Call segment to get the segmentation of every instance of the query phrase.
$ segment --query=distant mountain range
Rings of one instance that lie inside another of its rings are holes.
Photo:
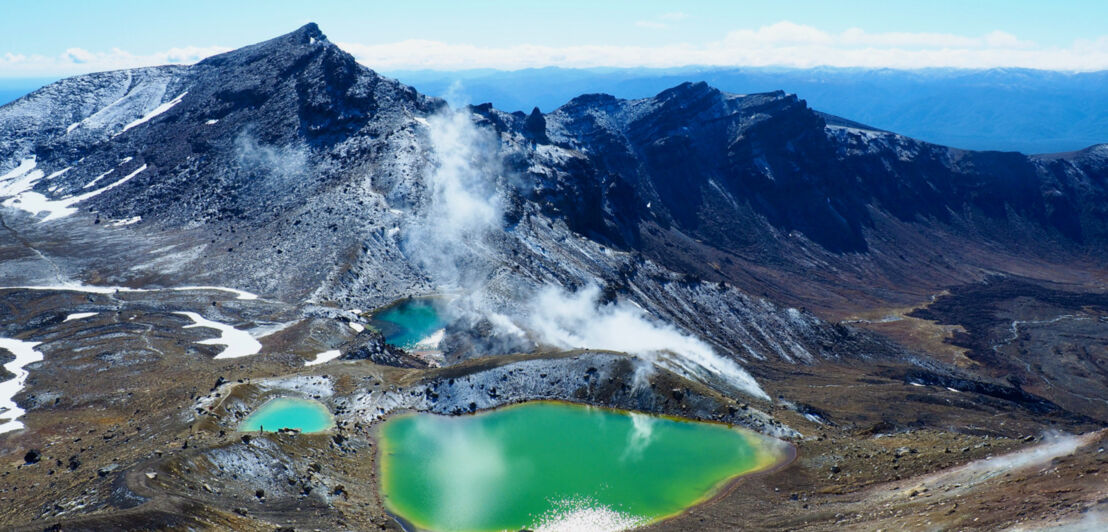
[[[930,142],[967,149],[1051,153],[1075,151],[1108,139],[1108,71],[1077,73],[1023,69],[996,69],[986,70],[940,69],[908,70],[822,67],[810,69],[774,68],[717,68],[691,67],[668,69],[568,69],[554,67],[513,71],[484,70],[448,71],[423,70],[383,72],[427,94],[474,104],[488,102],[500,109],[530,111],[534,106],[549,112],[581,94],[606,93],[622,98],[644,98],[681,83],[703,81],[723,91],[742,94],[781,90],[796,94],[815,109]],[[49,83],[57,78],[0,79],[0,106]]]
[[[850,68],[686,68],[666,69],[573,69],[549,68],[514,71],[477,70],[453,72],[431,71],[402,71],[386,72],[424,93],[443,97],[452,93],[471,103],[490,102],[499,109],[529,111],[536,106],[546,112],[560,106],[579,94],[605,93],[624,98],[645,98],[680,83],[703,81],[721,90],[741,94],[783,90],[804,99],[812,108],[926,141],[967,149],[1048,153],[1072,151],[1108,140],[1108,72],[1074,73],[1020,69],[967,70],[957,69],[902,70]]]

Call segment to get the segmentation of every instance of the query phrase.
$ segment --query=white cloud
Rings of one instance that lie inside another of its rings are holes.
[[[1047,47],[1000,30],[980,35],[962,35],[946,33],[869,32],[857,27],[834,33],[812,26],[783,21],[757,28],[738,29],[717,38],[695,43],[674,43],[649,46],[599,45],[546,46],[523,44],[496,47],[425,40],[412,40],[373,44],[346,42],[338,44],[365,65],[378,70],[425,69],[463,69],[480,68],[515,69],[551,66],[586,68],[591,67],[670,67],[692,65],[717,66],[751,66],[913,68],[942,67],[971,68],[1018,67],[1074,71],[1108,70],[1108,34],[1092,39],[1079,39],[1065,47]],[[29,55],[6,53],[0,55],[0,76],[9,77],[69,74],[163,64],[187,64],[229,49],[217,46],[189,46],[140,56],[117,48],[103,53],[72,47],[57,56]],[[636,26],[649,29],[666,29],[690,17],[675,11],[635,22]]]
[[[681,12],[668,12],[657,16],[650,20],[639,20],[635,22],[635,26],[642,28],[653,29],[668,29],[671,22],[678,22],[689,18],[688,14]]]
[[[869,32],[856,27],[840,32],[830,32],[811,26],[784,21],[758,28],[735,30],[714,41],[646,46],[597,45],[549,46],[524,45],[489,47],[424,40],[413,40],[379,44],[339,43],[363,64],[379,70],[496,68],[515,69],[550,66],[573,67],[669,67],[691,65],[720,66],[781,66],[804,67],[821,66],[891,68],[955,67],[960,68],[1022,67],[1056,70],[1086,71],[1108,69],[1108,35],[1095,39],[1076,40],[1070,47],[1045,47],[1001,30],[975,36],[945,33]],[[684,15],[675,13],[636,22],[639,27],[661,29],[668,27],[667,21],[680,20]]]
[[[724,39],[724,45],[737,46],[760,46],[793,44],[816,45],[830,44],[833,40],[832,36],[826,32],[810,26],[800,25],[786,21],[782,21],[769,26],[764,26],[756,30],[742,29],[730,32]]]
[[[95,60],[96,56],[90,52],[80,48],[70,48],[65,51],[64,57],[75,63],[81,64],[90,62]]]
[[[11,77],[49,75],[67,75],[166,64],[191,64],[209,56],[231,50],[221,46],[190,46],[171,48],[167,50],[150,54],[134,54],[116,47],[106,52],[95,52],[76,47],[69,48],[63,53],[56,56],[49,56],[38,54],[29,55],[6,53],[0,56],[0,70],[4,77]]]

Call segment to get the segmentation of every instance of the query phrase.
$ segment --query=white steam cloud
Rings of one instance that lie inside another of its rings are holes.
[[[261,179],[263,185],[274,190],[283,190],[290,182],[300,179],[307,173],[308,157],[308,152],[306,148],[293,146],[277,146],[260,144],[254,136],[248,133],[243,133],[235,138],[235,160],[240,169],[257,174]]]
[[[680,374],[706,382],[718,379],[739,390],[766,400],[768,396],[748,373],[734,362],[718,355],[708,344],[667,324],[652,323],[642,309],[623,302],[599,304],[600,289],[593,285],[572,293],[553,287],[544,287],[532,301],[526,327],[534,332],[543,343],[563,348],[588,348],[618,351],[639,355]]]
[[[1088,435],[1082,436],[1054,433],[1044,434],[1044,443],[1027,449],[970,463],[966,467],[966,471],[983,474],[990,477],[1032,466],[1038,466],[1047,463],[1057,457],[1071,455],[1079,448],[1089,443]]]
[[[405,254],[422,268],[441,291],[461,292],[464,296],[454,301],[451,313],[465,308],[471,317],[487,319],[503,337],[531,337],[540,343],[560,348],[586,348],[618,351],[637,355],[649,362],[701,382],[725,385],[759,398],[769,399],[755,380],[732,360],[719,356],[708,344],[667,324],[653,322],[644,311],[628,303],[598,304],[599,289],[593,284],[573,294],[555,286],[544,286],[532,294],[514,294],[522,300],[522,317],[504,315],[486,308],[486,286],[500,258],[492,239],[503,229],[503,199],[496,187],[505,173],[496,138],[491,132],[476,128],[468,112],[446,110],[426,120],[434,161],[425,178],[429,200],[420,217],[407,232],[403,243]],[[635,386],[641,386],[650,375],[641,365],[635,371]]]
[[[404,246],[405,251],[442,289],[478,291],[488,275],[490,258],[494,256],[487,243],[488,234],[501,227],[502,201],[496,189],[496,181],[503,169],[492,133],[478,130],[465,112],[444,111],[428,118],[427,122],[434,160],[425,182],[428,190],[429,202],[416,226],[407,231]]]

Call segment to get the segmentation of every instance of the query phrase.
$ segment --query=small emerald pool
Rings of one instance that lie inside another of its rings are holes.
[[[334,426],[333,416],[327,407],[318,401],[307,399],[281,397],[269,400],[244,420],[239,426],[239,430],[243,432],[252,432],[256,431],[275,432],[283,428],[292,429],[297,429],[304,433],[318,432],[330,429]]]
[[[713,497],[738,476],[767,469],[786,458],[784,443],[745,429],[558,402],[530,402],[473,415],[453,417],[422,413],[389,418],[380,428],[380,488],[387,510],[417,528],[440,531],[547,530],[620,530],[660,520]]]
[[[409,298],[395,303],[375,313],[370,323],[381,332],[388,344],[408,350],[424,349],[429,350],[437,349],[439,341],[442,337],[442,332],[447,323],[443,316],[441,306],[444,300],[435,297]]]

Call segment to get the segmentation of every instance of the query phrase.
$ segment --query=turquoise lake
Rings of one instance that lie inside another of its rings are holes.
[[[445,327],[448,323],[442,316],[441,306],[443,302],[440,298],[409,298],[388,306],[374,314],[370,323],[383,334],[387,343],[394,346],[409,350],[416,348],[419,342],[431,336],[437,331]]]
[[[297,429],[304,433],[318,432],[330,429],[334,426],[333,416],[327,407],[320,402],[308,399],[290,398],[283,397],[269,400],[244,420],[239,426],[239,430],[243,432],[254,432],[258,431],[275,432],[282,428]]]

